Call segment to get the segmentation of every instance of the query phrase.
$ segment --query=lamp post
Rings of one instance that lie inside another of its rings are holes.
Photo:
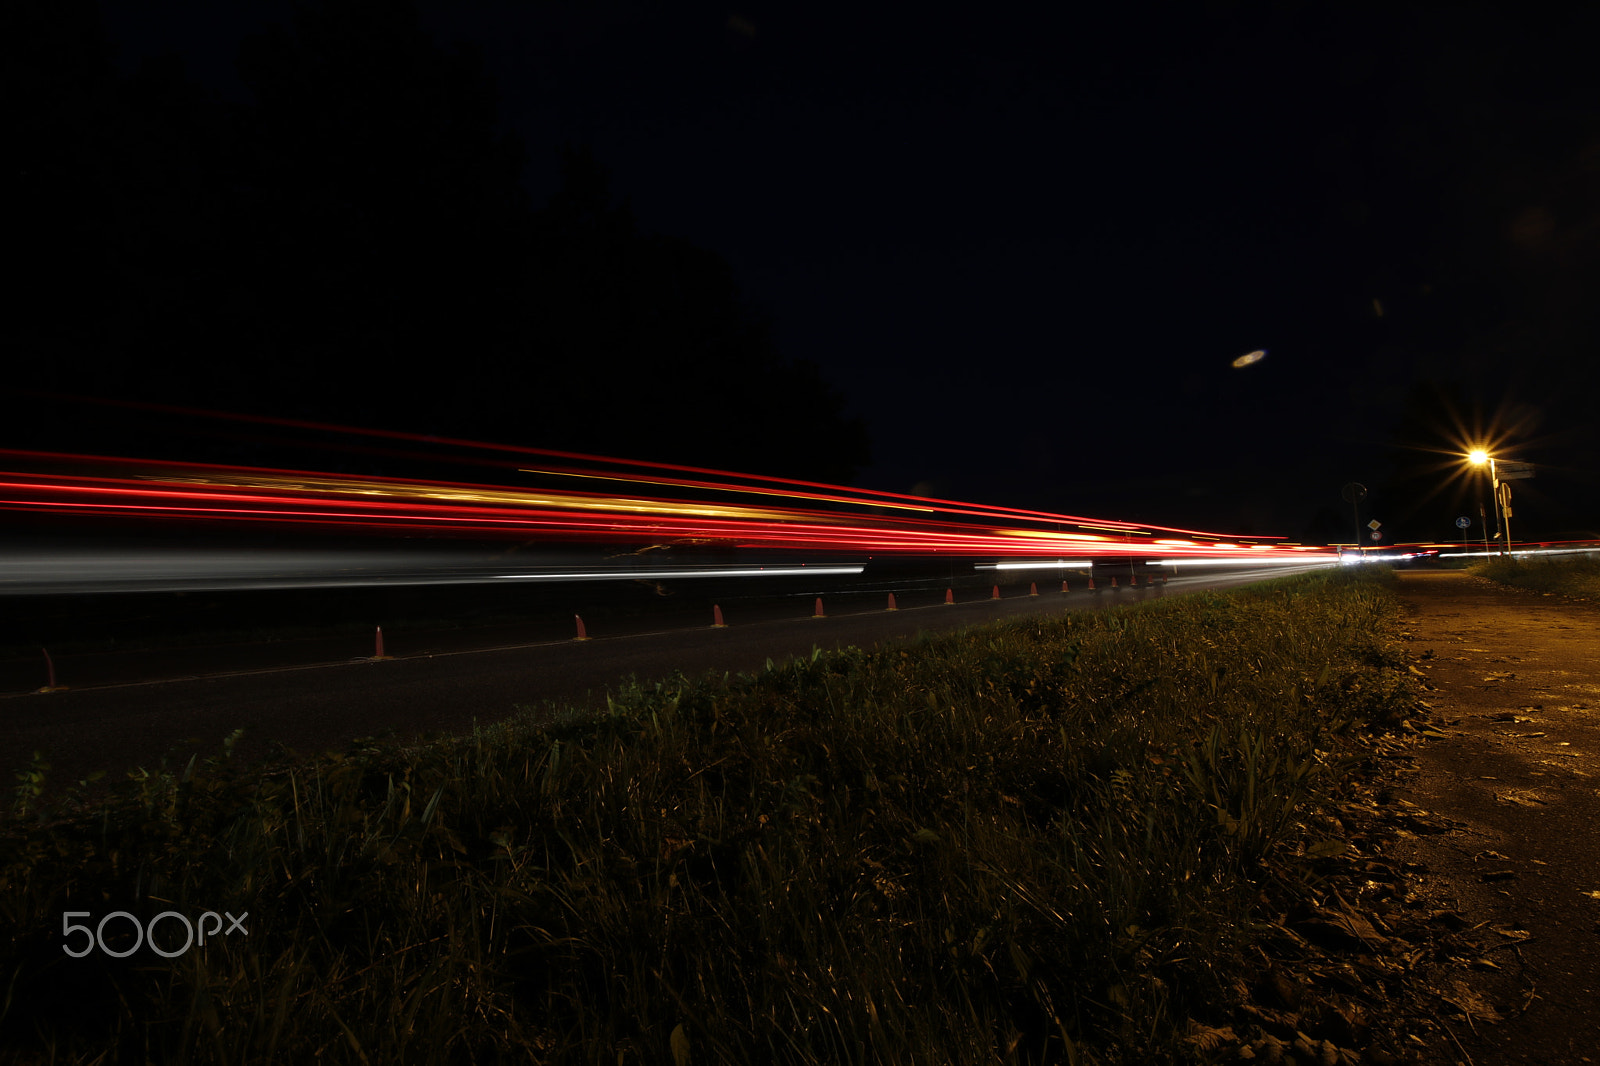
[[[1353,551],[1357,561],[1360,561],[1362,552],[1359,517],[1359,502],[1367,493],[1366,487],[1360,483],[1352,482],[1346,484],[1341,491],[1344,499],[1352,504],[1353,527],[1354,531]]]
[[[1508,522],[1502,522],[1501,485],[1497,475],[1495,459],[1483,449],[1475,449],[1468,454],[1468,459],[1473,465],[1482,466],[1487,465],[1491,487],[1492,500],[1496,515],[1496,538],[1499,539],[1504,533],[1504,540],[1502,544],[1502,554],[1509,554],[1509,533]]]

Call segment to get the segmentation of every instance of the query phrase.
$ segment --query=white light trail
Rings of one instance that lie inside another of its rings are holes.
[[[1260,555],[1245,557],[1194,557],[1161,559],[1153,565],[1172,567],[1241,568],[1317,567],[1335,565],[1340,561],[1333,553],[1304,553],[1296,555],[1283,557]]]
[[[508,561],[500,552],[414,552],[257,549],[197,549],[153,550],[141,548],[73,550],[16,548],[0,553],[0,596],[98,593],[212,591],[485,584],[506,580],[549,582],[664,580],[725,577],[729,578],[856,575],[865,572],[862,565],[799,566],[789,560],[768,568],[747,562],[721,567],[699,563],[677,567],[596,566],[594,562],[565,564],[554,559],[524,562],[528,570],[508,573]]]
[[[1041,569],[1089,569],[1090,560],[1085,558],[1076,560],[1038,560],[1019,562],[1009,562],[990,564],[975,564],[974,570],[1018,570]]]
[[[540,581],[591,580],[659,580],[710,577],[762,577],[785,576],[851,575],[863,573],[863,566],[842,567],[813,567],[724,569],[640,571],[615,570],[580,572],[540,572],[525,574],[498,574],[494,577],[500,579]]]

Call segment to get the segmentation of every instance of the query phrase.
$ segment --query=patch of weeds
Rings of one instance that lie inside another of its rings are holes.
[[[1498,583],[1535,591],[1585,599],[1600,599],[1600,558],[1585,555],[1552,557],[1496,557],[1471,568],[1470,572]]]

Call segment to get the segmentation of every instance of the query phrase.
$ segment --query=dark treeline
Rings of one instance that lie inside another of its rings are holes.
[[[16,103],[7,243],[22,271],[6,321],[10,387],[314,420],[843,482],[868,461],[865,429],[811,365],[778,352],[772,322],[744,298],[728,262],[688,241],[645,232],[609,192],[604,171],[582,146],[530,145],[563,168],[563,186],[548,204],[532,204],[523,188],[524,148],[497,128],[497,95],[476,54],[432,41],[405,0],[343,0],[296,6],[292,26],[270,28],[245,41],[237,65],[251,100],[238,105],[190,79],[176,58],[121,75],[93,3],[29,3],[13,9],[7,97]],[[128,452],[181,446],[160,432],[181,422],[22,396],[13,397],[8,444]],[[189,450],[194,457],[265,461],[270,449],[238,441]]]

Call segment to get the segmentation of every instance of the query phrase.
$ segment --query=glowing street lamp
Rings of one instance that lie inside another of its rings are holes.
[[[1496,512],[1496,538],[1505,535],[1501,553],[1509,555],[1510,534],[1509,529],[1509,513],[1502,518],[1501,483],[1498,477],[1495,458],[1482,449],[1474,449],[1468,455],[1468,460],[1474,465],[1480,466],[1487,465],[1490,478],[1493,501]]]

